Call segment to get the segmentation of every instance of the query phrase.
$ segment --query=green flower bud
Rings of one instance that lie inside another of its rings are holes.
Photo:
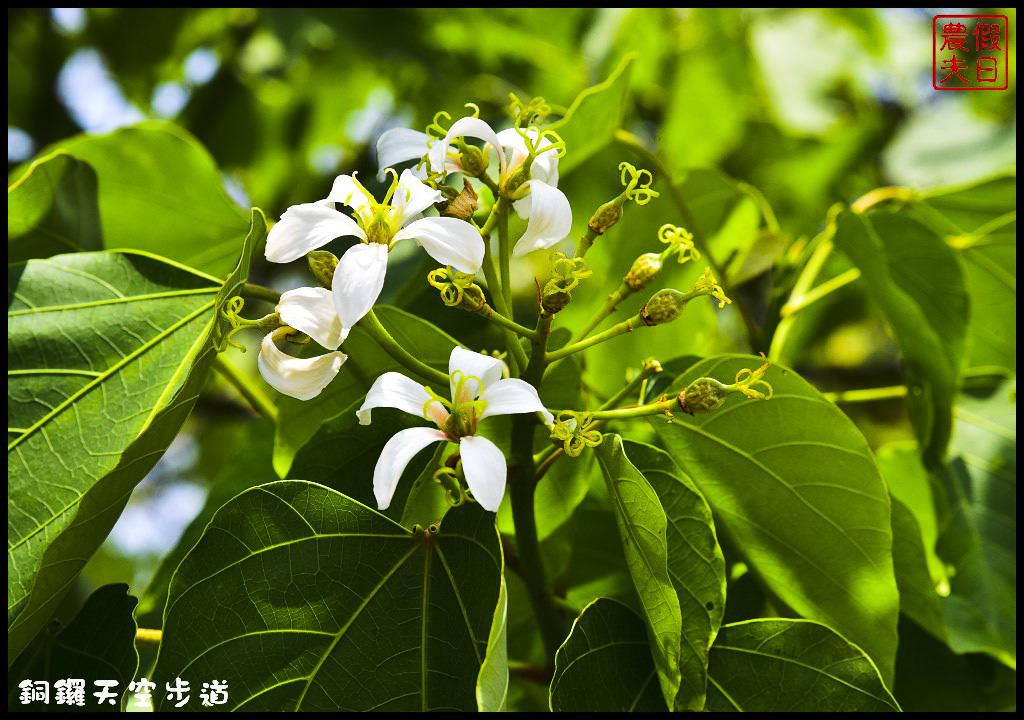
[[[564,308],[571,300],[571,293],[564,290],[556,290],[544,293],[541,304],[545,312],[551,315],[554,315]]]
[[[650,326],[667,323],[672,321],[679,317],[687,301],[686,296],[682,293],[673,289],[664,289],[655,294],[641,311],[641,315],[645,323]]]
[[[606,203],[598,208],[588,222],[588,228],[597,235],[601,235],[620,221],[623,214],[623,210],[624,196],[619,197]]]
[[[637,291],[644,288],[652,282],[658,275],[662,268],[662,260],[660,255],[656,253],[647,253],[637,258],[624,280],[632,290]]]
[[[326,251],[317,250],[307,253],[307,259],[309,267],[315,279],[324,287],[330,291],[332,287],[333,275],[338,263],[338,258],[330,252]]]
[[[703,377],[694,381],[682,392],[677,397],[677,401],[682,410],[691,415],[710,412],[720,407],[729,393],[727,386],[712,378]]]
[[[485,294],[480,286],[473,284],[463,289],[461,300],[454,306],[465,311],[475,313],[480,311],[486,303]]]

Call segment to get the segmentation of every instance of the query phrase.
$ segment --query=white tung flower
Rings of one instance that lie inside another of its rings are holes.
[[[541,412],[549,425],[554,418],[543,406],[534,387],[520,379],[502,379],[502,360],[455,347],[450,357],[449,370],[452,401],[448,402],[414,381],[398,373],[388,372],[378,377],[357,413],[360,424],[370,424],[372,408],[393,407],[435,422],[436,428],[419,427],[401,430],[387,442],[375,467],[373,482],[375,495],[380,510],[389,506],[397,484],[407,464],[424,447],[439,440],[457,443],[467,484],[477,502],[488,511],[496,512],[503,498],[506,481],[506,461],[500,450],[489,439],[474,435],[479,420],[494,415]]]
[[[402,128],[386,131],[377,141],[378,161],[382,167],[428,155],[431,168],[437,172],[462,172],[458,154],[450,152],[450,143],[457,137],[472,137],[480,139],[496,150],[500,166],[499,186],[504,187],[507,180],[517,172],[530,155],[527,145],[520,132],[512,128],[497,133],[485,122],[475,117],[466,117],[455,121],[443,139],[433,141],[428,150],[429,136],[424,133]],[[571,207],[566,197],[558,188],[557,148],[548,144],[535,158],[530,167],[529,194],[514,203],[515,212],[528,221],[527,229],[514,248],[513,255],[519,256],[538,249],[547,249],[569,235],[572,223]],[[537,142],[539,134],[535,128],[530,128],[525,131],[533,142]]]
[[[447,217],[421,217],[421,213],[443,197],[439,191],[433,190],[407,170],[391,186],[384,201],[380,203],[352,176],[344,175],[337,177],[328,197],[318,202],[296,205],[289,208],[268,235],[266,253],[267,260],[280,263],[291,262],[341,236],[357,236],[362,242],[346,250],[340,259],[332,279],[332,297],[337,316],[346,330],[355,325],[374,305],[382,290],[389,251],[399,240],[413,239],[442,265],[450,265],[463,272],[474,273],[480,269],[484,254],[484,245],[477,229],[463,220]],[[346,204],[354,212],[355,220],[333,208],[335,202]]]
[[[330,292],[323,288],[301,287],[282,294],[276,310],[285,326],[268,333],[262,342],[258,362],[258,368],[265,381],[281,393],[302,400],[308,400],[318,395],[334,378],[347,358],[345,354],[337,350],[349,332],[341,326]],[[304,333],[322,346],[332,351],[314,358],[297,358],[284,353],[276,343],[295,330]]]

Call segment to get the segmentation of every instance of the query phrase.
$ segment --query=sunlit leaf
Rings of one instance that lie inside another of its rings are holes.
[[[680,651],[682,621],[679,602],[668,571],[667,519],[658,497],[649,483],[624,454],[621,436],[608,434],[595,451],[604,475],[628,565],[643,610],[662,693],[667,704],[674,703],[681,682]]]
[[[483,712],[505,710],[507,699],[509,682],[507,640],[507,622],[508,594],[503,573],[502,572],[500,593],[493,617],[485,656],[478,675],[476,693],[478,709]]]
[[[764,619],[723,626],[712,648],[709,669],[708,711],[812,712],[895,711],[901,709],[886,687],[875,664],[862,650],[825,625],[805,620]]]
[[[763,377],[775,389],[772,398],[764,402],[733,394],[719,410],[690,417],[679,411],[671,425],[660,418],[651,421],[670,455],[697,484],[715,512],[718,526],[724,525],[768,589],[800,615],[827,623],[866,650],[882,671],[883,677],[891,677],[897,641],[898,595],[892,567],[892,538],[888,493],[865,440],[847,417],[790,369],[771,366]],[[762,361],[749,357],[724,356],[704,360],[683,373],[666,391],[669,397],[684,390],[697,377],[710,376],[728,384],[742,368],[755,369]]]
[[[706,688],[708,652],[722,622],[726,598],[725,561],[717,541],[710,509],[691,479],[681,472],[669,455],[659,449],[640,443],[625,441],[623,445],[627,457],[657,493],[667,519],[668,571],[676,590],[683,619],[680,658],[682,683],[675,702],[675,710],[700,711],[704,705]]]
[[[35,161],[28,169],[8,190],[8,262],[12,263],[77,251],[99,250],[103,247],[97,200],[97,175],[89,164],[62,153],[56,153]]]
[[[911,415],[928,467],[937,468],[948,444],[952,422],[952,402],[964,350],[968,302],[961,269],[953,252],[934,231],[910,217],[881,213],[862,215],[846,212],[839,218],[835,241],[861,271],[864,283],[889,323],[902,353]]]
[[[209,153],[187,132],[172,125],[154,123],[118,130],[108,135],[80,135],[52,146],[48,151],[59,151],[90,164],[97,177],[100,221],[104,247],[108,249],[131,249],[147,251],[220,278],[226,277],[238,259],[238,239],[246,233],[247,214],[226,195],[218,169]]]
[[[179,676],[221,678],[230,686],[227,710],[264,711],[299,710],[476,710],[477,677],[489,645],[490,630],[500,595],[502,555],[493,515],[471,504],[448,514],[438,530],[413,534],[370,509],[330,489],[307,482],[283,481],[249,490],[223,506],[172,580],[160,653],[154,673],[158,683]],[[172,709],[162,697],[154,698],[157,710]]]
[[[956,408],[956,424],[949,462],[942,475],[953,504],[951,521],[939,540],[938,553],[954,567],[950,580],[951,594],[942,600],[952,648],[958,652],[985,651],[1015,669],[1016,661],[1016,422],[1015,381],[1008,381],[986,398],[961,397]]]
[[[8,587],[9,658],[14,658],[46,620],[83,565],[109,532],[133,489],[162,455],[189,413],[206,378],[224,320],[218,320],[218,309],[239,291],[246,278],[254,246],[262,241],[266,228],[262,213],[254,210],[251,231],[245,241],[238,267],[223,285],[215,278],[143,253],[79,253],[13,266],[9,270],[8,471],[9,482]]]

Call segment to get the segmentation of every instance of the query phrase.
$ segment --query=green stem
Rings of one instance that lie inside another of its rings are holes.
[[[632,332],[634,329],[647,326],[641,315],[639,314],[617,324],[607,330],[566,346],[547,354],[546,361],[549,365],[558,360],[627,332]]]
[[[798,312],[842,287],[859,279],[861,275],[859,268],[852,268],[832,278],[799,297],[792,297],[780,311],[780,316],[785,317]]]
[[[142,646],[154,648],[159,648],[162,641],[162,630],[158,629],[137,628],[136,632],[135,641],[137,646]]]
[[[485,246],[485,254],[482,266],[490,294],[498,312],[507,319],[514,321],[510,308],[506,303],[504,293],[498,278],[498,273],[487,233],[498,221],[497,217],[499,213],[504,213],[507,208],[503,198],[499,198],[492,210],[491,214],[481,231]],[[528,361],[515,333],[506,327],[504,331],[508,353],[507,358],[511,374],[518,377],[521,369],[526,367]]]
[[[867,402],[904,397],[907,393],[907,387],[902,385],[877,388],[859,389],[828,393],[823,393],[824,397],[836,403],[846,403]]]
[[[589,227],[588,227],[585,233],[577,242],[574,257],[582,258],[592,246],[596,239],[602,235]]]
[[[214,367],[245,399],[257,413],[276,425],[278,421],[278,412],[276,407],[259,386],[252,382],[249,377],[242,373],[230,363],[225,360],[222,354],[218,354],[214,361]]]
[[[656,361],[646,361],[640,373],[631,381],[624,386],[612,397],[602,404],[599,410],[607,410],[615,408],[623,399],[627,397],[639,387],[645,380],[662,371],[661,365]]]
[[[613,420],[634,419],[654,415],[670,413],[673,408],[679,409],[676,397],[657,402],[629,408],[621,408],[610,410],[600,410],[591,412],[591,417],[595,420]]]
[[[622,282],[618,288],[608,297],[603,305],[594,314],[590,319],[577,333],[572,342],[578,342],[586,337],[610,315],[611,315],[619,304],[634,291],[626,282]]]
[[[264,300],[272,304],[276,305],[280,302],[281,293],[259,285],[249,283],[245,283],[242,287],[241,292],[241,296],[256,299]]]
[[[521,336],[529,338],[533,338],[536,332],[517,323],[498,312],[485,303],[477,312],[489,320]]]
[[[416,358],[399,345],[378,320],[372,309],[356,323],[370,335],[372,339],[396,361],[404,367],[427,381],[445,387],[449,386],[449,376],[446,374],[427,365]]]
[[[511,291],[510,262],[511,252],[509,245],[508,218],[507,212],[502,212],[498,218],[497,225],[499,244],[499,262],[501,286],[504,302],[510,319],[513,317]]]
[[[518,414],[513,417],[511,445],[512,470],[508,485],[516,536],[516,543],[520,569],[539,625],[549,666],[553,664],[555,655],[564,638],[564,634],[547,580],[542,558],[536,524],[534,498],[537,474],[533,453],[533,441],[536,418],[531,414]],[[539,319],[529,363],[523,375],[524,379],[539,389],[545,366],[546,346],[552,317],[543,312]]]

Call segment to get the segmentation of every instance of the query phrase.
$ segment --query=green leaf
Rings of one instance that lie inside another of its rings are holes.
[[[355,326],[342,346],[349,357],[338,376],[320,395],[310,401],[302,401],[282,395],[276,400],[280,415],[274,445],[274,467],[280,477],[287,477],[296,453],[313,438],[325,421],[336,416],[359,398],[363,398],[377,376],[389,371],[409,373],[377,345],[360,327]],[[402,347],[427,364],[447,374],[451,351],[458,341],[416,316],[394,307],[376,306],[374,311],[381,323]],[[436,388],[446,396],[450,392],[450,388]]]
[[[717,411],[692,417],[678,412],[670,425],[659,418],[651,421],[669,454],[697,484],[715,512],[718,527],[725,526],[760,579],[775,596],[802,616],[828,623],[867,651],[887,678],[891,678],[897,642],[896,627],[899,604],[892,562],[892,536],[888,493],[866,441],[849,419],[832,403],[792,371],[778,366],[769,368],[764,377],[775,389],[771,399],[763,402],[732,394]],[[684,390],[694,380],[705,375],[729,383],[742,368],[756,369],[762,360],[748,356],[722,356],[703,360],[678,377],[666,391],[669,397]]]
[[[709,668],[710,682],[707,711],[809,712],[896,711],[901,710],[886,687],[875,664],[863,651],[830,628],[812,621],[781,619],[763,619],[727,625],[723,627],[712,648]]]
[[[119,697],[135,676],[139,661],[135,646],[137,626],[133,614],[138,600],[129,595],[127,585],[117,584],[102,587],[92,593],[74,619],[62,628],[56,622],[53,630],[47,630],[37,639],[41,647],[20,657],[9,673],[9,710],[54,710],[64,712],[95,712],[99,710],[117,711],[118,705],[99,707],[92,694],[94,680],[117,680],[114,690]],[[56,704],[56,683],[69,678],[84,679],[86,686],[85,706]],[[19,691],[17,685],[23,679],[49,683],[51,690],[49,707],[40,703],[25,705],[18,702]]]
[[[624,453],[621,436],[606,433],[602,443],[596,449],[596,454],[607,484],[627,562],[643,610],[662,693],[668,706],[674,703],[681,682],[680,651],[682,621],[679,602],[668,571],[667,520],[657,495],[644,477],[630,462]]]
[[[666,712],[666,703],[660,692],[643,620],[627,607],[614,600],[599,597],[586,607],[575,621],[568,637],[556,654],[554,672],[549,691],[550,709],[557,712]]]
[[[1016,666],[1016,411],[1015,380],[1005,383],[987,398],[961,397],[956,407],[956,424],[949,463],[941,474],[953,504],[951,522],[939,539],[938,550],[940,556],[952,565],[950,595],[942,601],[952,648],[958,652],[987,652],[1012,668]]]
[[[568,153],[559,163],[560,173],[567,174],[612,141],[614,134],[622,125],[629,82],[631,64],[636,57],[636,53],[630,53],[623,58],[617,68],[606,80],[581,92],[567,110],[563,118],[548,127],[556,130],[565,142]]]
[[[62,153],[55,153],[32,163],[24,174],[8,190],[8,262],[13,263],[65,253],[86,250],[98,250],[103,247],[97,199],[97,175],[89,164]]]
[[[478,674],[476,692],[478,710],[484,712],[500,712],[506,709],[509,682],[507,640],[507,622],[508,594],[503,570],[501,577],[500,593],[491,624],[486,653]]]
[[[881,213],[865,215],[845,212],[839,218],[835,242],[862,272],[862,280],[888,321],[902,353],[909,395],[910,414],[928,467],[937,468],[945,453],[952,425],[952,403],[964,350],[968,305],[962,270],[954,253],[931,229],[910,217]]]
[[[700,711],[704,706],[707,680],[708,652],[722,622],[726,597],[726,573],[724,557],[716,537],[710,508],[691,479],[681,472],[670,456],[663,451],[648,445],[627,441],[623,443],[626,456],[657,493],[667,519],[668,570],[677,594],[683,622],[680,661],[682,685],[675,701],[675,710]]]
[[[192,547],[197,543],[206,527],[218,509],[235,496],[255,486],[275,481],[277,477],[271,466],[273,427],[262,419],[256,419],[243,427],[244,441],[230,447],[231,452],[222,470],[212,478],[207,499],[199,513],[185,529],[174,548],[163,557],[157,570],[140,599],[138,614],[140,622],[149,627],[160,627],[169,586],[173,573]]]
[[[220,278],[225,277],[235,265],[238,255],[238,240],[246,231],[246,214],[225,192],[218,168],[205,148],[186,131],[170,124],[147,123],[136,127],[124,128],[104,136],[80,135],[48,148],[47,152],[60,151],[87,163],[95,170],[99,187],[99,207],[104,247],[108,249],[133,249],[151,252]]]
[[[1016,177],[1002,177],[967,188],[929,195],[912,212],[947,236],[947,240],[963,261],[966,285],[971,301],[968,333],[969,343],[965,366],[971,368],[995,367],[1016,370],[1016,196]]]
[[[941,598],[929,573],[928,558],[921,531],[914,514],[904,503],[893,497],[892,502],[893,552],[894,569],[900,596],[900,610],[938,638],[945,641],[948,637],[943,614]]]
[[[267,226],[261,213],[254,209],[251,232],[243,244],[241,261],[226,283],[159,258],[139,253],[76,253],[9,268],[9,502],[8,598],[9,660],[14,658],[44,623],[76,575],[113,526],[131,492],[164,452],[192,408],[216,354],[217,339],[223,330],[218,311],[244,285],[254,246],[263,241]]]
[[[411,710],[476,710],[476,688],[500,594],[502,555],[493,515],[471,504],[448,514],[438,530],[413,534],[368,508],[332,490],[308,482],[284,481],[249,490],[223,506],[172,579],[163,638],[154,674],[158,684],[178,676],[224,678],[229,686],[228,710],[262,711]],[[172,709],[162,696],[155,698],[157,711]]]

